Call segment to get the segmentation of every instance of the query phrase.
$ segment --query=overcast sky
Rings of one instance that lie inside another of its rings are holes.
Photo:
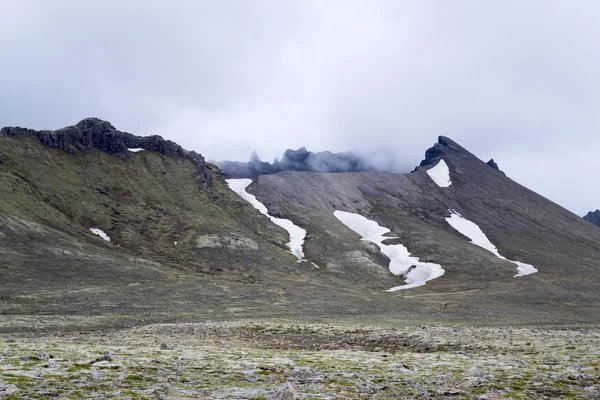
[[[111,121],[118,129],[141,135],[159,134],[212,159],[247,160],[255,148],[262,159],[271,160],[287,149],[305,146],[311,150],[387,152],[408,169],[417,164],[439,135],[449,136],[486,162],[492,156],[509,176],[580,215],[600,207],[600,26],[597,22],[600,8],[598,1],[527,1],[392,0],[388,1],[308,0],[186,1],[0,0],[0,124],[51,130],[73,124],[90,115]]]

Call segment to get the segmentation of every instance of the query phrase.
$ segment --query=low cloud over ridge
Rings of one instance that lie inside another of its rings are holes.
[[[408,172],[398,161],[388,155],[380,154],[372,154],[367,156],[352,152],[333,153],[328,151],[316,152],[308,151],[304,146],[296,150],[289,149],[285,151],[281,159],[275,159],[272,163],[261,161],[258,155],[255,151],[248,162],[224,161],[215,163],[232,178],[251,178],[259,175],[270,174],[288,170],[335,173],[344,172],[377,171],[396,173]]]
[[[451,137],[485,161],[493,157],[510,177],[581,215],[600,206],[600,187],[596,184],[600,158],[590,156],[591,149],[600,148],[600,58],[600,25],[596,23],[600,3],[587,1],[504,0],[408,1],[397,0],[351,1],[277,1],[273,0],[204,2],[198,1],[118,0],[1,0],[0,48],[4,62],[0,64],[0,126],[24,126],[36,129],[58,129],[92,115],[113,122],[119,129],[141,135],[158,134],[215,160],[245,160],[254,148],[264,159],[273,160],[284,149],[306,146],[314,152],[356,150],[372,154],[386,148],[411,169],[439,134]]]

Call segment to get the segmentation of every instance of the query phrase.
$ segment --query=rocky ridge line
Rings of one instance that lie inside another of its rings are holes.
[[[85,151],[95,148],[116,156],[125,161],[129,159],[131,155],[129,148],[140,148],[167,156],[178,156],[189,160],[196,166],[196,180],[199,186],[206,190],[210,187],[212,176],[203,156],[193,151],[187,151],[176,143],[156,135],[144,137],[117,130],[111,123],[97,118],[86,118],[75,125],[56,130],[44,130],[38,131],[20,127],[5,127],[0,130],[0,134],[14,137],[19,136],[29,136],[36,137],[43,145],[73,154],[77,151]]]
[[[261,161],[255,151],[248,162],[226,161],[221,161],[216,163],[222,171],[232,178],[252,178],[261,175],[274,174],[283,171],[303,171],[332,173],[347,172],[357,172],[377,170],[376,166],[372,164],[369,160],[353,152],[337,153],[333,153],[328,151],[318,152],[314,152],[308,151],[304,146],[296,150],[289,149],[285,151],[281,160],[277,159],[272,163]]]
[[[427,149],[425,153],[425,159],[422,160],[419,166],[412,171],[413,172],[417,170],[420,167],[431,165],[438,161],[442,156],[448,148],[452,149],[459,153],[467,151],[452,140],[448,138],[443,136],[438,136],[438,143],[434,144],[431,148]],[[505,175],[503,171],[500,170],[498,164],[491,158],[486,164],[497,171]]]

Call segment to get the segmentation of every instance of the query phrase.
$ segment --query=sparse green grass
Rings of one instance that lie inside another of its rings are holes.
[[[471,399],[480,396],[521,399],[548,396],[554,397],[592,399],[595,395],[591,387],[599,386],[597,361],[600,356],[600,335],[576,330],[544,330],[512,328],[510,334],[503,328],[445,327],[427,326],[423,329],[348,325],[281,323],[272,322],[259,324],[242,322],[158,325],[108,333],[58,336],[22,336],[13,338],[15,346],[9,348],[0,336],[0,381],[16,384],[21,390],[19,397],[39,398],[44,393],[56,393],[68,398],[121,398],[127,396],[138,398],[172,397],[265,398],[284,382],[291,380],[302,398],[343,395],[349,398],[373,398],[388,399],[422,397]],[[40,363],[26,367],[14,365],[12,361],[30,353],[41,344],[47,349],[53,344],[60,344],[54,352],[59,362],[50,362],[46,368]],[[401,342],[412,335],[415,341],[390,350],[373,348],[369,343],[385,337],[390,342]],[[539,354],[526,354],[515,349],[508,339],[514,342],[528,342],[540,350]],[[114,349],[111,362],[85,363],[108,349]],[[419,350],[419,342],[426,339],[438,344],[437,350],[424,353]],[[172,350],[157,350],[159,344],[166,341],[176,344]],[[576,343],[577,351],[567,349],[569,343]],[[346,341],[354,341],[354,348],[346,348]],[[89,369],[72,369],[80,365],[89,365]],[[40,378],[29,378],[24,374],[35,374]],[[554,365],[547,364],[548,360],[559,360]]]

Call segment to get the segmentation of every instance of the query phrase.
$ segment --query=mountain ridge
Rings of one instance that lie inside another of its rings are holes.
[[[206,167],[204,157],[196,152],[185,150],[179,145],[158,135],[144,136],[139,136],[117,130],[110,122],[93,117],[89,117],[82,120],[75,125],[56,130],[35,130],[18,127],[4,127],[0,130],[1,134],[14,137],[23,135],[37,138],[45,146],[61,150],[73,154],[76,150],[85,151],[97,148],[112,155],[116,155],[123,160],[128,160],[131,155],[129,148],[138,148],[156,152],[165,156],[174,155],[188,159],[196,165],[200,182],[204,188],[208,188],[211,177],[210,171]]]
[[[85,120],[83,126],[50,132],[10,128],[0,130],[0,269],[2,273],[0,315],[22,315],[23,321],[43,314],[98,318],[110,325],[152,322],[173,318],[252,317],[368,318],[420,321],[469,321],[483,324],[582,323],[597,321],[600,232],[577,216],[516,183],[451,140],[442,136],[430,152],[429,163],[406,175],[374,171],[330,173],[291,170],[255,177],[248,189],[275,216],[285,218],[306,230],[305,263],[299,263],[286,249],[287,234],[226,186],[224,173],[198,156],[191,160],[179,146],[169,141],[131,137],[102,120]],[[422,261],[440,263],[447,273],[424,286],[393,294],[382,292],[403,282],[388,270],[389,260],[376,246],[365,242],[333,216],[335,209],[360,214],[391,230],[390,235]],[[505,257],[535,265],[539,273],[515,279],[516,266],[475,245],[446,222],[450,208],[477,224]],[[440,188],[427,173],[442,160],[448,165],[452,185]],[[90,228],[102,229],[112,239],[109,243],[92,234]],[[147,149],[130,154],[128,145]],[[0,329],[27,330],[26,324]],[[211,178],[203,179],[199,164]]]
[[[279,172],[288,171],[322,172],[331,173],[376,171],[396,173],[400,173],[400,169],[392,160],[380,155],[368,157],[354,152],[344,152],[334,153],[329,151],[313,152],[303,147],[296,150],[287,149],[280,160],[276,159],[271,163],[260,160],[256,152],[253,152],[248,162],[228,161],[222,161],[214,163],[231,178],[253,178],[261,175],[274,174]]]

